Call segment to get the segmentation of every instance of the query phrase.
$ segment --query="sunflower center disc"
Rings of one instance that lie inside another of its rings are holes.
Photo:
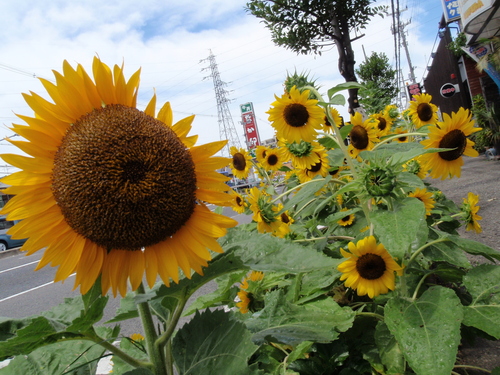
[[[384,259],[380,256],[376,254],[368,253],[358,258],[356,264],[356,268],[359,274],[362,278],[370,280],[374,280],[380,278],[384,273],[386,269],[386,265]]]
[[[432,118],[433,114],[433,111],[431,106],[427,103],[422,103],[418,105],[417,109],[417,113],[420,120],[424,121],[428,121]]]
[[[109,105],[81,117],[68,131],[55,155],[52,182],[53,194],[69,226],[82,236],[107,249],[136,250],[159,243],[177,232],[187,221],[194,211],[195,203],[196,177],[193,162],[189,152],[173,131],[168,126],[136,109],[120,105]]]
[[[272,166],[276,165],[278,162],[278,157],[276,155],[272,154],[272,156],[271,154],[267,160],[269,165]]]
[[[360,150],[364,149],[368,146],[369,142],[369,138],[368,133],[365,128],[359,125],[355,125],[352,129],[349,135],[350,135],[351,142],[356,149]]]
[[[284,111],[283,115],[287,124],[293,127],[300,127],[305,126],[309,118],[309,114],[306,107],[304,105],[296,103],[287,105]]]
[[[235,155],[233,155],[233,165],[236,170],[240,171],[244,171],[246,167],[246,160],[243,154],[239,153],[235,153]]]
[[[439,156],[443,159],[447,161],[452,161],[458,159],[462,155],[465,150],[467,143],[467,139],[465,135],[462,131],[458,129],[454,129],[446,134],[441,140],[439,144],[439,148],[454,148],[454,150],[439,152]]]
[[[378,129],[382,131],[386,129],[387,125],[387,121],[383,117],[379,117],[378,120],[379,121],[378,125]]]

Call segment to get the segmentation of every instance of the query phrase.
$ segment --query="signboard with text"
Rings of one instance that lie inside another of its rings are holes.
[[[418,95],[422,93],[422,91],[421,87],[419,83],[413,83],[415,84],[411,84],[407,85],[408,92],[411,100],[413,100],[412,96],[414,95]]]
[[[460,11],[460,5],[458,0],[442,0],[442,2],[446,23],[449,23],[457,20],[461,18]]]
[[[246,103],[239,106],[242,114],[242,122],[244,129],[247,146],[249,150],[254,148],[260,145],[260,137],[259,135],[252,103]]]

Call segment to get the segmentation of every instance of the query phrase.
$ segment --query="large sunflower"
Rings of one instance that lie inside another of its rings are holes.
[[[321,129],[324,118],[324,112],[322,108],[317,105],[317,100],[308,99],[310,90],[304,90],[302,93],[294,86],[289,93],[285,93],[280,99],[275,95],[276,101],[271,104],[272,108],[267,112],[269,115],[269,120],[274,128],[276,129],[278,138],[284,138],[291,142],[299,142],[302,140],[309,142],[316,138],[317,130]]]
[[[408,115],[410,116],[412,121],[418,129],[419,128],[424,125],[431,124],[436,124],[438,120],[437,111],[438,110],[437,106],[431,103],[432,96],[426,93],[421,93],[423,94],[413,95],[413,99],[410,103]]]
[[[380,141],[378,137],[378,130],[377,126],[378,122],[373,122],[368,119],[364,121],[363,120],[361,113],[357,112],[353,115],[351,115],[351,123],[353,126],[349,134],[350,142],[348,147],[348,151],[351,157],[357,158],[360,152],[366,150],[371,150],[374,146],[374,144]]]
[[[470,192],[469,191],[467,198],[463,198],[463,203],[461,209],[465,216],[466,228],[467,231],[473,230],[477,233],[481,233],[482,231],[481,225],[477,222],[483,218],[477,214],[481,206],[477,205],[479,201],[479,196]]]
[[[204,203],[224,204],[228,199],[226,177],[214,171],[227,165],[227,158],[211,157],[226,144],[222,141],[194,147],[195,137],[188,137],[194,115],[172,125],[172,112],[167,102],[155,116],[156,96],[152,98],[143,112],[135,108],[140,74],[139,70],[126,82],[122,67],[110,68],[98,59],[93,58],[93,81],[80,64],[74,69],[64,60],[62,74],[55,71],[56,83],[41,79],[53,103],[34,93],[23,96],[35,113],[34,117],[18,116],[29,125],[13,125],[13,130],[28,141],[9,141],[33,157],[6,154],[2,156],[4,160],[22,170],[4,178],[2,182],[10,186],[4,193],[15,195],[2,210],[10,220],[23,220],[9,231],[14,238],[29,238],[22,249],[30,254],[45,248],[37,269],[49,264],[59,267],[54,281],[64,280],[76,272],[75,287],[80,286],[81,293],[86,293],[101,274],[103,294],[111,288],[114,294],[126,295],[128,280],[134,290],[138,288],[145,272],[148,284],[152,286],[159,275],[168,286],[171,279],[179,281],[179,266],[188,278],[193,270],[200,273],[211,257],[209,250],[223,252],[215,239],[226,234],[226,228],[238,224],[233,220],[211,212]]]
[[[395,280],[394,271],[401,275],[403,270],[392,258],[385,248],[383,244],[377,244],[376,240],[374,236],[369,236],[355,243],[351,242],[347,243],[350,253],[340,248],[343,257],[348,258],[337,267],[340,272],[342,272],[341,281],[345,280],[345,286],[356,290],[358,295],[362,296],[367,294],[371,298],[395,289]]]
[[[481,128],[475,128],[471,115],[468,109],[460,108],[457,113],[452,112],[451,118],[446,112],[443,116],[444,121],[432,126],[428,139],[420,142],[426,148],[444,148],[452,150],[421,155],[421,161],[430,172],[431,177],[444,179],[452,176],[460,177],[463,163],[462,155],[474,157],[478,156],[478,152],[473,148],[474,142],[466,138],[473,133],[481,130]]]

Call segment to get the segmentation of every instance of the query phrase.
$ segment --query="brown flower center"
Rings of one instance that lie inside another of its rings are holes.
[[[443,159],[447,161],[452,161],[458,159],[462,155],[465,150],[467,143],[467,138],[462,131],[458,129],[454,129],[446,134],[441,140],[439,144],[439,148],[453,148],[453,150],[441,152],[439,152],[439,156]]]
[[[378,125],[378,129],[382,131],[386,129],[387,125],[387,122],[385,118],[383,117],[379,117],[377,120],[379,121]]]
[[[108,105],[81,117],[69,128],[55,156],[52,183],[53,194],[68,225],[76,232],[100,246],[109,249],[138,250],[158,243],[175,234],[190,218],[195,208],[196,175],[190,153],[172,130],[163,123],[134,108],[118,105]]]
[[[359,150],[363,150],[366,149],[369,143],[369,138],[367,130],[366,130],[363,126],[357,125],[352,128],[352,129],[349,134],[351,142],[354,147]]]
[[[240,207],[244,206],[243,205],[243,199],[242,201],[241,197],[237,196],[236,199],[236,204]]]
[[[267,159],[268,164],[271,166],[273,166],[277,164],[279,160],[278,159],[277,155],[273,154],[271,154]]]
[[[358,258],[356,263],[356,267],[357,271],[362,278],[370,280],[374,280],[379,279],[383,275],[386,270],[386,265],[384,259],[380,256],[376,254],[368,253]]]
[[[286,106],[284,110],[283,116],[287,124],[293,127],[301,127],[306,125],[309,118],[309,114],[306,107],[304,105],[297,103],[293,103]]]
[[[246,160],[245,156],[241,153],[238,152],[233,155],[233,165],[236,170],[240,171],[244,171],[246,167]]]
[[[281,221],[286,224],[288,224],[290,222],[290,218],[289,217],[286,213],[282,213],[281,216]]]
[[[425,122],[431,120],[433,116],[433,111],[431,106],[427,103],[420,103],[417,108],[417,114],[420,120],[425,121]]]
[[[332,126],[330,122],[329,121],[327,116],[325,116],[324,119],[325,126],[331,127]]]
[[[345,217],[341,219],[341,221],[346,222],[348,222],[350,220],[351,216],[352,215],[347,215],[349,216],[345,216]]]

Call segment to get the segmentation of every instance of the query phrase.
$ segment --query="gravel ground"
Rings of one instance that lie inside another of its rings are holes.
[[[500,161],[489,161],[482,155],[476,158],[465,157],[461,178],[455,178],[442,181],[435,179],[427,179],[433,186],[443,191],[447,198],[452,200],[460,206],[469,191],[479,195],[479,203],[480,209],[478,213],[483,219],[479,222],[484,232],[479,234],[468,232],[462,227],[459,231],[462,236],[486,244],[500,252],[500,195],[499,191],[500,183]],[[478,339],[474,345],[463,344],[459,351],[459,363],[480,367],[490,370],[500,365],[500,341],[493,341]],[[471,264],[476,264],[489,262],[482,257],[474,257],[470,256]],[[467,374],[485,374],[484,372],[472,371],[468,370]]]

